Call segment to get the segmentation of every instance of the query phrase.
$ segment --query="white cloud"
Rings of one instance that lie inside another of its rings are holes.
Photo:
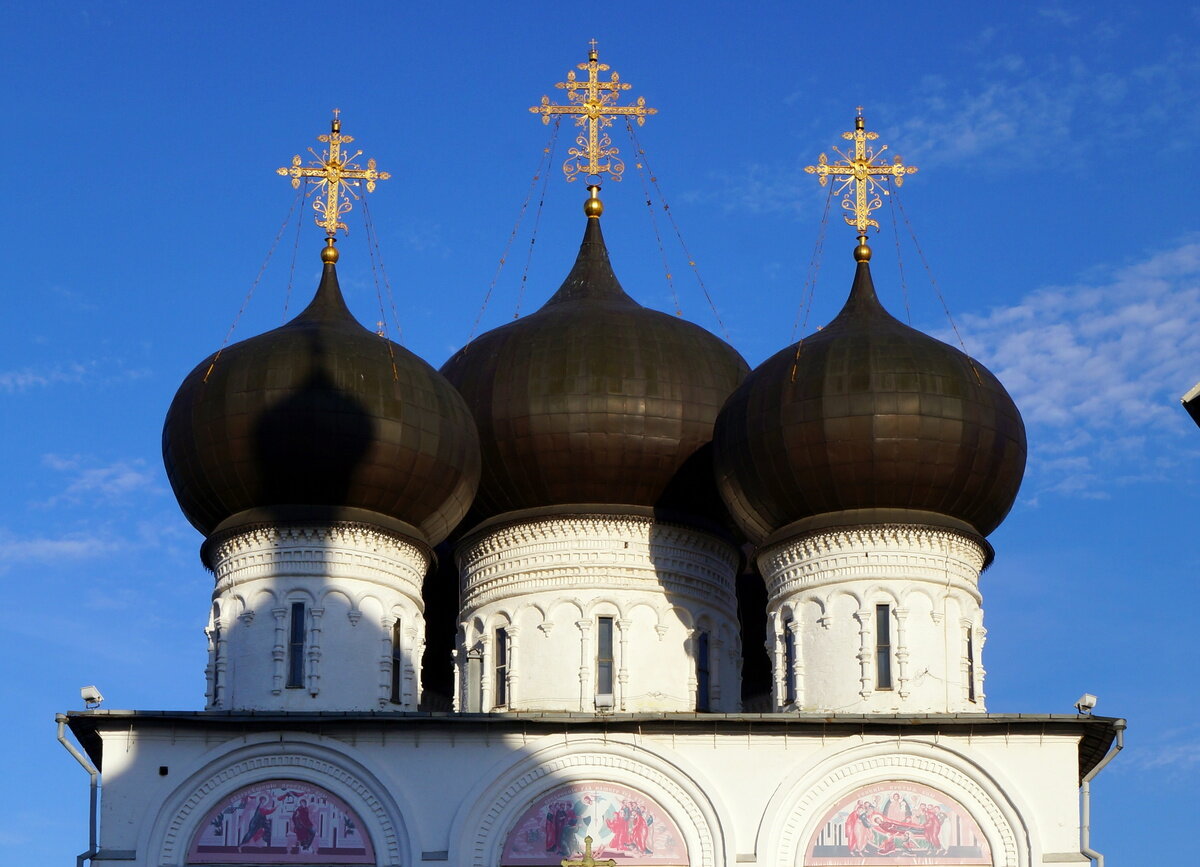
[[[108,359],[83,363],[76,362],[0,371],[0,393],[21,393],[60,384],[100,383],[105,384],[140,379],[148,375],[149,371],[142,368],[126,368],[122,362]]]
[[[960,86],[941,76],[928,76],[919,83],[915,96],[906,104],[893,106],[893,116],[906,118],[892,129],[881,129],[884,141],[892,143],[909,163],[927,166],[972,161],[972,167],[1006,171],[1052,160],[1054,167],[1087,175],[1099,150],[1144,140],[1146,130],[1165,126],[1173,131],[1160,148],[1181,148],[1200,128],[1191,105],[1196,87],[1200,85],[1200,60],[1190,45],[1165,46],[1158,62],[1131,68],[1105,68],[1093,49],[1097,33],[1081,33],[1069,27],[1062,32],[1056,57],[985,53],[974,65],[975,74],[953,80],[971,83]],[[1040,12],[1044,21],[1066,26],[1070,14],[1059,7],[1048,7]]]
[[[64,561],[75,561],[99,558],[117,552],[124,547],[121,542],[110,538],[84,533],[72,533],[59,536],[19,536],[0,528],[0,569],[17,564],[44,563],[60,563]]]
[[[42,505],[50,506],[63,502],[79,503],[88,502],[108,502],[125,498],[134,493],[159,491],[154,475],[143,460],[118,461],[104,465],[89,465],[86,459],[78,455],[70,456],[48,454],[43,456],[43,464],[58,472],[69,474],[67,487]]]
[[[0,371],[0,392],[16,393],[60,383],[81,383],[90,371],[88,366],[77,364],[37,368],[28,367],[16,370]]]
[[[1031,449],[1030,478],[1034,491],[1103,498],[1112,483],[1164,478],[1176,467],[1195,460],[1194,427],[1180,408],[1178,399],[1200,376],[1200,239],[1188,239],[1175,247],[1072,286],[1049,287],[1027,295],[1015,305],[964,317],[962,329],[968,350],[987,364],[1013,395],[1029,428]]]

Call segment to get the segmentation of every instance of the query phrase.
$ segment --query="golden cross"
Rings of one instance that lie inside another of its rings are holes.
[[[323,190],[324,196],[315,198],[312,205],[317,214],[314,222],[325,229],[327,238],[333,239],[338,229],[348,234],[348,227],[339,218],[352,208],[350,198],[359,199],[357,189],[365,179],[367,192],[374,192],[377,181],[390,179],[390,173],[377,171],[375,159],[369,159],[365,170],[353,161],[362,154],[361,149],[347,156],[342,153],[342,146],[353,142],[354,138],[340,133],[340,110],[334,108],[330,134],[318,136],[318,141],[328,145],[319,155],[310,146],[309,153],[317,159],[305,166],[300,155],[294,155],[290,167],[277,168],[277,174],[291,177],[293,188],[299,188],[302,178],[312,178],[314,189]]]
[[[882,206],[880,195],[890,195],[886,187],[875,180],[875,176],[893,176],[897,187],[901,186],[906,175],[918,172],[916,167],[903,165],[901,156],[895,155],[891,164],[877,160],[887,149],[887,144],[876,150],[866,142],[878,139],[878,133],[865,131],[865,122],[860,105],[855,120],[855,130],[842,133],[843,139],[855,141],[853,157],[834,147],[843,160],[833,164],[829,163],[826,154],[820,154],[817,165],[804,167],[807,173],[818,174],[821,186],[826,185],[831,177],[842,183],[833,191],[838,195],[845,194],[840,204],[854,215],[844,217],[846,223],[857,228],[860,238],[865,238],[869,226],[879,227],[879,223],[871,218],[871,213]],[[854,183],[853,194],[847,189]]]
[[[612,145],[610,136],[604,130],[612,125],[613,117],[618,115],[636,117],[638,125],[643,125],[646,116],[656,114],[658,109],[646,107],[644,97],[639,97],[634,105],[620,106],[615,104],[618,92],[631,89],[631,84],[621,82],[617,73],[613,72],[609,81],[601,81],[598,73],[610,70],[609,65],[598,62],[597,41],[591,40],[588,63],[578,64],[577,69],[588,72],[587,82],[578,82],[574,71],[568,71],[567,81],[555,83],[555,87],[566,90],[570,105],[552,104],[548,96],[542,96],[541,104],[528,109],[533,113],[542,115],[543,124],[548,124],[552,115],[567,115],[576,117],[576,126],[588,128],[586,133],[581,132],[576,139],[576,146],[568,150],[569,157],[562,166],[568,181],[574,181],[578,175],[595,176],[606,173],[619,182],[625,164],[616,156],[620,151]]]
[[[585,837],[585,850],[581,860],[577,861],[573,861],[569,859],[563,859],[561,862],[561,867],[616,867],[617,862],[613,859],[608,859],[600,861],[594,859],[592,849],[593,838],[590,835]]]

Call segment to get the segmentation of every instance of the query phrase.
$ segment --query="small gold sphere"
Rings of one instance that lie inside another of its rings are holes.
[[[869,262],[872,255],[872,249],[865,243],[860,243],[854,250],[854,257],[856,262]]]
[[[584,209],[585,214],[590,218],[599,218],[603,212],[603,203],[599,198],[591,197],[585,200]]]
[[[322,262],[332,264],[337,262],[339,258],[339,252],[331,242],[321,250],[321,258]]]

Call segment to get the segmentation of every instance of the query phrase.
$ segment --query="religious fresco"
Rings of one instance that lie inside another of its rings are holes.
[[[610,860],[619,865],[658,865],[662,867],[686,867],[689,863],[686,844],[675,822],[657,803],[639,792],[616,784],[589,782],[562,786],[542,797],[523,813],[507,837],[501,859],[502,867],[559,867],[564,859],[585,863],[586,838],[591,838],[591,855],[599,864]]]
[[[825,867],[829,865],[888,865],[899,864],[922,865],[992,865],[990,849],[978,825],[961,805],[941,792],[911,782],[885,782],[860,789],[848,796],[827,813],[810,840],[804,861],[805,867]]]
[[[223,799],[219,805],[208,813],[192,841],[188,854],[188,864],[243,864],[266,865],[319,864],[324,865],[375,864],[375,857],[371,843],[357,814],[341,800],[324,789],[305,782],[284,779],[260,782],[243,788]]]

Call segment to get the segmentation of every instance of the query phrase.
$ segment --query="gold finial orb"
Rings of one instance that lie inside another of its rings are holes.
[[[860,243],[854,248],[854,257],[856,262],[862,263],[866,263],[870,261],[873,252],[866,242],[865,238],[859,238]]]
[[[598,189],[594,189],[590,197],[585,201],[584,208],[584,212],[588,218],[599,218],[603,212],[603,202],[597,197]]]
[[[334,240],[331,238],[327,238],[327,243],[321,252],[321,259],[323,263],[332,264],[336,263],[339,258],[339,253],[337,249],[334,245]]]

